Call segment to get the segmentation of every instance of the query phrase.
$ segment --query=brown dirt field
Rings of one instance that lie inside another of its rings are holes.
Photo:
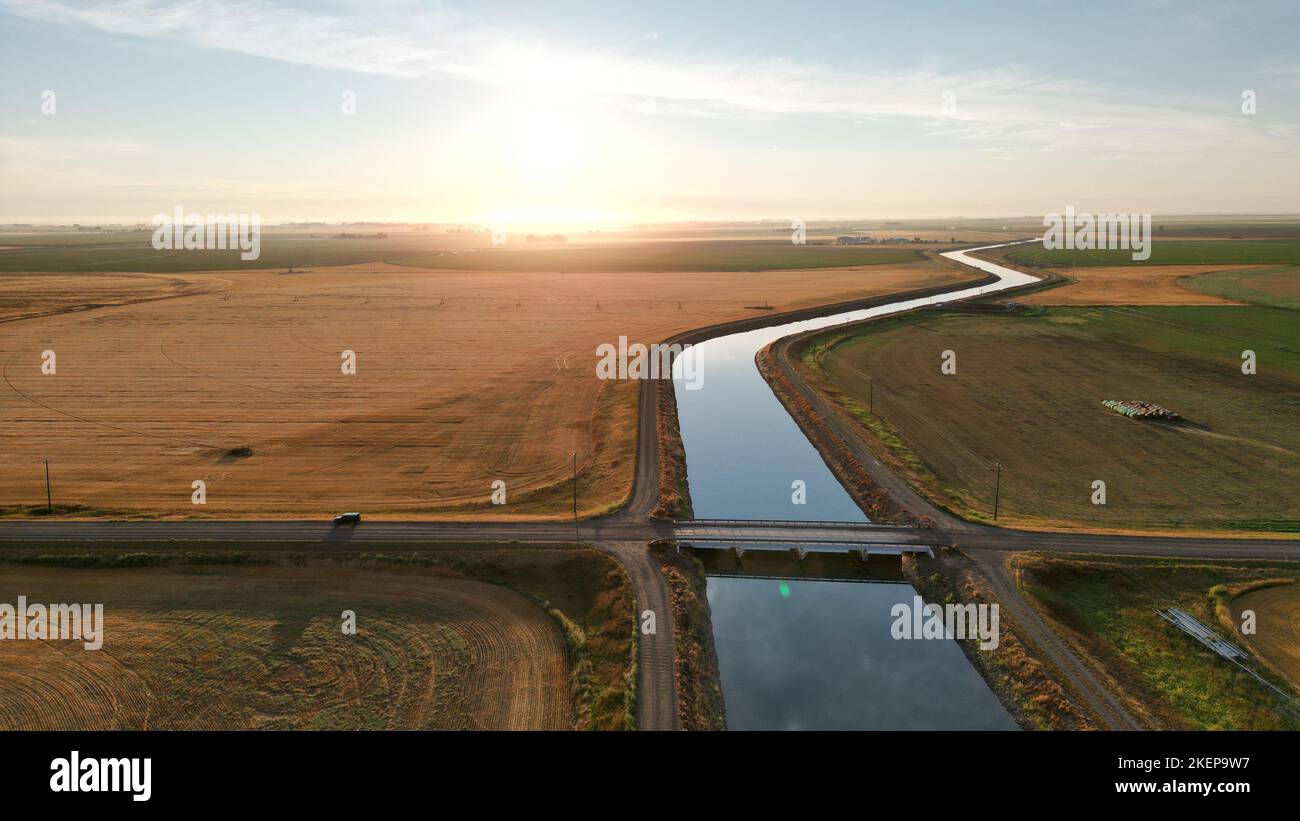
[[[1295,688],[1300,689],[1300,583],[1259,588],[1233,599],[1230,606],[1235,624],[1242,624],[1241,614],[1245,610],[1254,610],[1257,620],[1257,631],[1255,635],[1239,636],[1269,667],[1285,677]]]
[[[54,500],[88,516],[105,511],[178,516],[314,516],[350,509],[401,515],[567,516],[570,502],[571,451],[578,451],[581,507],[587,514],[610,510],[627,498],[635,470],[637,384],[597,380],[595,348],[620,336],[650,344],[687,329],[770,312],[744,308],[767,302],[777,311],[965,280],[968,272],[930,260],[909,264],[763,273],[547,274],[432,271],[376,263],[299,272],[241,271],[204,274],[228,283],[222,292],[0,323],[0,506],[45,504],[42,458],[49,458]],[[78,281],[84,298],[117,280],[87,274]],[[506,480],[508,506],[490,506],[491,482]],[[191,504],[191,482],[201,479],[208,485],[206,506]],[[57,352],[57,375],[41,374],[41,351]],[[357,352],[357,375],[340,373],[343,350]],[[242,446],[253,449],[248,457],[227,453]]]
[[[1180,285],[1180,279],[1227,270],[1247,270],[1266,266],[1237,265],[1199,266],[1176,265],[1162,266],[1133,265],[1129,266],[1097,267],[1082,266],[1053,270],[1076,281],[1070,284],[1029,294],[1018,300],[1026,304],[1045,305],[1221,305],[1242,304],[1216,296],[1196,292]]]
[[[0,641],[0,728],[8,730],[213,729],[564,729],[572,726],[565,639],[554,621],[524,597],[497,586],[423,569],[378,570],[343,567],[216,566],[80,569],[6,565],[0,568],[0,601],[15,604],[20,593],[31,602],[99,602],[104,604],[104,645],[92,652],[73,641]],[[347,608],[357,612],[357,635],[343,635],[339,615]]]

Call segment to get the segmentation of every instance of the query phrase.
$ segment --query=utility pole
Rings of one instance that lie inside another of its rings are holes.
[[[868,377],[869,387],[869,413],[874,416],[874,380]]]
[[[44,461],[45,469],[45,476],[47,488],[47,508],[50,513],[52,513],[52,499],[50,487],[49,470],[49,461],[47,457]]]
[[[993,510],[993,519],[996,521],[998,517],[998,511],[1000,491],[1000,478],[1003,467],[1000,462],[995,462],[991,470],[995,471],[996,476],[995,481],[995,494]]]
[[[575,529],[575,546],[579,541],[578,508],[577,504],[578,496],[576,462],[576,450],[572,455],[573,463],[573,514]]]

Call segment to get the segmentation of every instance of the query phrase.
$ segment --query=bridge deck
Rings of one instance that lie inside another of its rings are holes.
[[[933,533],[915,527],[845,522],[809,522],[770,520],[712,520],[675,521],[673,540],[694,545],[727,545],[750,549],[783,549],[851,551],[894,555],[911,552],[929,552],[936,543]]]
[[[863,529],[875,531],[888,530],[918,530],[913,525],[877,523],[865,521],[821,520],[748,519],[696,518],[698,519],[672,520],[675,527],[720,526],[788,527],[799,528],[835,528],[859,530]]]

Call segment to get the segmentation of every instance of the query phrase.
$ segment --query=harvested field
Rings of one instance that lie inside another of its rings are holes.
[[[1242,641],[1273,670],[1290,682],[1295,691],[1300,693],[1300,583],[1257,588],[1233,599],[1230,606],[1234,622],[1241,625],[1243,611],[1252,610],[1256,616],[1257,632],[1253,635],[1241,636]]]
[[[504,588],[432,569],[319,566],[175,566],[98,569],[0,565],[0,601],[15,603],[20,594],[32,602],[100,602],[104,607],[103,649],[88,652],[77,642],[7,641],[0,643],[0,728],[9,730],[214,729],[564,729],[572,726],[566,640],[559,626],[535,604]],[[357,613],[357,634],[342,634],[340,615],[346,609]]]
[[[1038,316],[990,317],[934,313],[875,323],[862,330],[832,331],[804,353],[799,363],[857,422],[865,441],[932,499],[967,518],[990,520],[994,488],[993,461],[1002,462],[999,523],[1010,526],[1138,531],[1300,532],[1300,435],[1294,422],[1300,403],[1300,350],[1294,347],[1294,312],[1266,308],[1226,307],[1056,308]],[[1129,419],[1102,406],[1102,400],[1140,398],[1177,411],[1184,419],[1177,423]],[[1254,375],[1242,375],[1240,353],[1249,348],[1269,362]],[[954,350],[959,365],[954,376],[939,373],[940,354]],[[1105,504],[1093,504],[1094,481],[1105,482]],[[867,411],[870,380],[874,381],[874,416]],[[841,339],[827,351],[824,342]]]
[[[596,347],[626,334],[630,341],[657,342],[677,332],[756,314],[745,305],[769,304],[777,311],[965,280],[970,274],[932,259],[908,264],[764,273],[565,274],[435,271],[376,263],[287,274],[281,270],[220,272],[206,276],[228,283],[215,293],[0,323],[0,515],[43,511],[46,493],[42,460],[48,457],[55,508],[74,515],[315,516],[350,509],[402,515],[568,516],[572,452],[578,452],[580,508],[588,514],[611,510],[627,498],[634,474],[638,385],[634,382],[595,379]],[[86,300],[118,279],[89,274],[75,283]],[[507,482],[507,506],[491,506],[492,481]],[[57,352],[57,374],[42,374],[41,355],[46,349]],[[194,481],[206,482],[206,505],[191,504]],[[341,373],[342,354],[356,352],[356,375]]]
[[[89,288],[86,276],[73,274],[0,274],[0,322],[82,310],[219,291],[230,283],[220,278],[198,274],[162,276],[142,274],[104,274],[96,278]]]
[[[1198,290],[1190,283],[1194,277],[1224,271],[1240,272],[1251,268],[1241,265],[1201,266],[1167,265],[1123,265],[1068,268],[1055,270],[1073,281],[1066,285],[1032,293],[1017,299],[1025,304],[1042,305],[1202,305],[1237,304],[1236,300]]]

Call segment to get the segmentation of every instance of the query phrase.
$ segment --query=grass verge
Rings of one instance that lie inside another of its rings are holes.
[[[1153,612],[1159,607],[1178,607],[1240,645],[1242,639],[1220,622],[1217,611],[1228,591],[1253,583],[1300,579],[1300,564],[1284,562],[1237,562],[1089,556],[1076,558],[1021,553],[1010,560],[1023,590],[1085,660],[1092,664],[1143,723],[1157,729],[1300,729],[1300,718],[1288,711],[1274,694],[1236,666],[1214,654]],[[1288,686],[1256,663],[1254,667],[1280,687]]]
[[[673,519],[688,519],[694,517],[689,488],[686,456],[681,436],[674,384],[672,380],[662,380],[656,388],[656,426],[658,439],[659,467],[659,502],[652,516]]]
[[[675,673],[679,718],[682,728],[688,730],[726,730],[725,703],[721,687],[718,660],[714,646],[710,612],[706,590],[706,580],[697,560],[687,553],[657,544],[650,549],[658,560],[670,593],[674,621]]]

